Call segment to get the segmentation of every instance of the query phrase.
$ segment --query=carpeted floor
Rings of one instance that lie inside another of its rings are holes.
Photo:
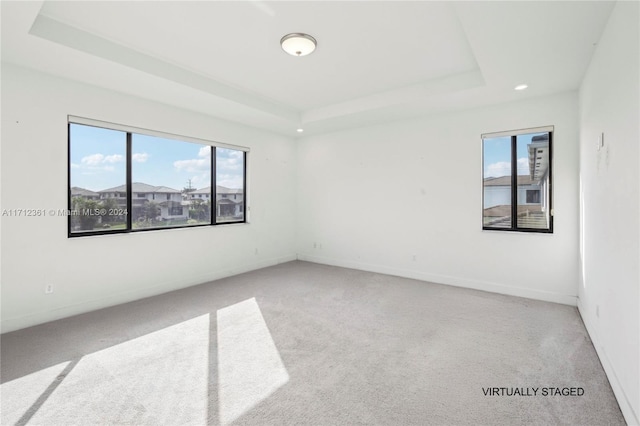
[[[576,309],[566,306],[297,261],[3,335],[1,342],[1,424],[6,425],[116,425],[241,424],[262,425],[304,424],[309,425],[509,425],[532,424],[624,425],[619,407]]]

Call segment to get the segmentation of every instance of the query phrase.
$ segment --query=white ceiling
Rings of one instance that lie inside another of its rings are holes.
[[[2,61],[11,63],[295,137],[297,127],[303,127],[307,135],[402,118],[480,106],[577,89],[614,3],[591,1],[522,2],[348,1],[244,1],[14,2],[2,1]],[[306,32],[318,39],[318,47],[312,55],[296,58],[285,54],[279,46],[280,37],[291,32]],[[530,85],[528,90],[516,93],[512,88],[521,82]]]

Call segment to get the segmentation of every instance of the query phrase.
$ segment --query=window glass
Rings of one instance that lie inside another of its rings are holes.
[[[71,123],[69,127],[69,150],[70,162],[69,167],[70,181],[69,230],[70,234],[79,234],[98,231],[104,232],[122,230],[126,229],[127,218],[126,191],[126,136],[125,132]]]
[[[216,148],[216,223],[220,223],[239,222],[244,221],[245,207],[245,176],[244,172],[245,168],[245,154],[243,151],[224,148]]]
[[[210,206],[206,203],[197,203],[187,199],[189,185],[202,188],[210,188],[211,170],[211,146],[132,133],[132,229],[191,226],[210,223]],[[155,193],[156,197],[150,195]]]
[[[549,228],[550,215],[544,199],[540,194],[548,192],[549,176],[549,133],[517,135],[518,171],[518,215],[517,224],[518,228],[524,228],[545,229]]]
[[[113,124],[116,130],[103,127],[101,121],[92,126],[89,119],[77,118],[80,124],[69,120],[69,186],[68,190],[69,236],[94,235],[115,232],[126,232],[243,222],[246,218],[246,154],[242,149],[224,148],[192,141],[176,139],[171,135],[151,135],[143,131],[136,133],[123,126]]]
[[[483,183],[483,225],[499,228],[510,228],[512,224],[511,196],[512,194],[511,137],[500,137],[483,140],[483,147],[484,176]]]
[[[503,133],[483,137],[483,229],[498,229],[537,232],[553,232],[553,216],[551,204],[551,175],[552,132],[547,130],[539,131],[533,129],[529,132],[516,132],[510,135]]]

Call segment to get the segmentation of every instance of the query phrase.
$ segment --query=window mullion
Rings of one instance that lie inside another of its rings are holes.
[[[71,123],[67,123],[67,207],[68,211],[67,218],[67,227],[68,237],[72,237],[72,225],[71,214],[73,207],[72,201],[71,166],[72,162],[71,157]]]
[[[210,204],[210,221],[211,225],[215,225],[217,217],[217,202],[216,163],[216,147],[212,145],[211,150],[211,180],[210,178],[211,186],[211,191],[210,195],[211,199]]]
[[[547,197],[549,221],[548,226],[549,231],[553,233],[553,223],[554,219],[553,214],[553,166],[552,168],[553,160],[553,132],[549,132],[548,135],[549,144],[548,149],[548,159],[549,163],[548,168],[548,184],[546,196]]]
[[[127,209],[127,230],[130,231],[132,230],[132,215],[133,211],[132,206],[132,136],[131,132],[126,132],[126,181],[127,197],[126,201]]]
[[[517,229],[517,195],[518,191],[517,152],[517,136],[513,135],[511,138],[511,172],[512,176],[511,183],[512,181],[511,194],[511,205],[512,229]]]
[[[247,181],[246,177],[247,177],[247,151],[243,152],[243,201],[242,199],[243,205],[243,222],[247,222]]]

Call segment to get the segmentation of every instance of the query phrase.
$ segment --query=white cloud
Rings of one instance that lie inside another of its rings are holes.
[[[216,160],[217,184],[231,188],[241,188],[243,179],[243,165],[244,153],[241,151],[219,148],[217,152]],[[210,180],[211,148],[208,146],[204,146],[199,149],[198,158],[186,160],[178,160],[173,163],[175,169],[179,172],[185,172],[193,174],[191,181],[193,186],[199,188],[205,187],[210,185]]]
[[[197,188],[201,188],[209,186],[211,181],[210,178],[210,173],[206,172],[199,175],[194,175],[191,179],[191,183],[193,187]]]
[[[244,151],[222,148],[221,148],[216,151],[217,154],[216,159],[217,170],[223,172],[240,173],[243,167],[244,155]]]
[[[242,159],[243,157],[243,151],[235,150],[230,150],[229,154],[229,158],[230,157],[238,159]]]
[[[132,156],[132,161],[141,163],[146,162],[149,157],[149,154],[145,152],[146,153],[134,153]]]
[[[242,176],[235,174],[218,174],[216,180],[217,185],[223,186],[229,188],[243,188]]]
[[[242,188],[243,178],[243,171],[244,153],[238,150],[224,149],[219,149],[217,153],[216,163],[217,167],[217,182],[219,185],[231,188]]]
[[[179,172],[184,171],[190,173],[195,173],[200,174],[206,171],[210,171],[211,146],[204,146],[199,149],[198,156],[200,158],[185,160],[178,160],[173,163],[175,169]]]
[[[519,175],[528,175],[530,172],[529,167],[529,163],[528,158],[519,158],[517,161],[517,170]]]
[[[102,163],[104,159],[104,155],[102,154],[91,154],[93,155],[86,156],[81,159],[81,163],[88,166],[93,166],[98,165]]]
[[[111,164],[124,161],[124,156],[117,154],[113,154],[115,155],[111,155],[105,156],[103,162],[105,163],[109,163]]]
[[[98,166],[105,163],[110,164],[116,163],[124,161],[124,156],[119,154],[108,155],[106,156],[99,153],[86,156],[81,159],[81,163],[86,166]]]
[[[497,162],[488,165],[485,169],[485,177],[495,177],[506,176],[511,174],[511,162]]]
[[[511,162],[497,162],[488,165],[485,169],[485,177],[490,177],[511,176]],[[527,158],[519,158],[517,161],[517,171],[518,175],[529,175],[529,163]]]
[[[203,158],[201,159],[180,160],[173,162],[174,168],[178,171],[185,171],[191,173],[197,173],[210,169],[210,160],[207,158]]]
[[[119,154],[106,155],[99,153],[94,154],[83,157],[80,161],[80,164],[76,163],[71,164],[71,169],[78,169],[82,170],[82,174],[97,174],[103,172],[113,172],[117,170],[114,164],[124,162],[124,156]]]
[[[199,150],[198,155],[198,157],[205,158],[210,158],[211,154],[211,147],[209,146],[204,146]]]
[[[218,170],[225,171],[233,171],[240,170],[241,168],[241,163],[234,159],[219,159],[216,164],[218,169]]]

